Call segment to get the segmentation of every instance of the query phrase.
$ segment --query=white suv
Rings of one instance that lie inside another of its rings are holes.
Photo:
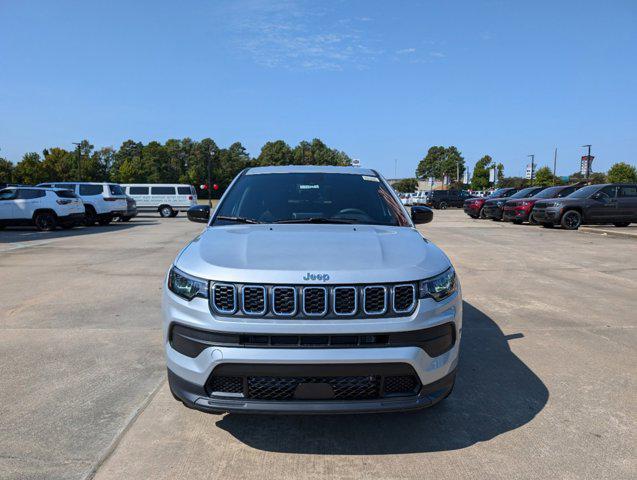
[[[107,225],[116,217],[120,217],[125,215],[127,211],[127,199],[123,190],[120,185],[112,183],[78,182],[55,182],[37,185],[43,187],[53,187],[67,189],[76,193],[83,201],[86,209],[85,216],[85,225],[92,226],[96,222],[102,225]]]
[[[434,214],[430,208],[413,206],[410,216],[386,181],[374,170],[348,167],[290,166],[245,169],[231,184],[211,217],[208,206],[191,207],[188,218],[207,223],[207,228],[178,254],[166,277],[163,298],[164,334],[169,384],[173,395],[187,406],[209,412],[340,413],[409,410],[431,406],[449,395],[453,387],[459,354],[462,325],[462,300],[459,282],[447,256],[418,232],[414,224],[430,222]]]
[[[0,191],[0,229],[7,226],[34,225],[41,231],[53,230],[57,226],[64,228],[72,228],[84,221],[84,206],[80,198],[74,193],[68,190],[33,187],[10,187]]]

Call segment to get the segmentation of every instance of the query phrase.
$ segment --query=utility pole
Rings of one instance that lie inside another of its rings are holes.
[[[557,176],[556,173],[557,155],[557,148],[555,148],[554,155],[554,160],[553,179],[553,185],[557,184],[556,183]]]
[[[75,142],[72,144],[76,145],[77,161],[78,172],[78,176],[77,181],[81,181],[81,158],[80,147],[81,143]]]
[[[212,149],[209,153],[207,160],[207,168],[208,186],[207,191],[208,189],[208,195],[209,207],[212,208],[212,202],[211,193],[212,189],[211,172],[211,167]]]
[[[591,165],[592,161],[591,156],[591,146],[593,146],[589,144],[581,146],[584,148],[587,148],[588,150],[586,162],[585,175],[585,179],[588,180],[590,175]]]
[[[530,185],[533,186],[534,176],[534,154],[532,154],[527,156],[531,158],[531,170],[530,181]]]

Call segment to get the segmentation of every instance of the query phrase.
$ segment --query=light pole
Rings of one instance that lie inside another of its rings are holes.
[[[531,158],[531,170],[530,179],[530,183],[531,187],[533,185],[534,175],[534,154],[532,154],[527,156]]]
[[[81,181],[81,160],[80,147],[81,143],[75,142],[71,142],[76,146],[77,158],[78,176],[77,181]]]
[[[207,164],[208,188],[207,187],[208,192],[208,195],[209,207],[212,208],[212,202],[211,193],[212,189],[211,174],[211,161],[212,155],[213,153],[211,148],[208,155]]]
[[[553,185],[557,184],[556,183],[557,177],[556,173],[557,155],[557,148],[555,148],[554,156],[554,160],[553,179]]]

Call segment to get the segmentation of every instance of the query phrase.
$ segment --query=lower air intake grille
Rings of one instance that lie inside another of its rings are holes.
[[[407,375],[403,376],[389,376],[385,377],[385,382],[384,389],[387,394],[408,393],[406,394],[414,393],[419,383],[418,379],[412,375]]]
[[[380,385],[380,376],[350,376],[328,377],[273,377],[257,376],[248,378],[248,397],[253,399],[266,400],[293,400],[300,384],[323,384],[324,387],[333,392],[332,399],[349,400],[360,400],[378,398]]]
[[[213,376],[210,383],[209,388],[211,392],[236,393],[243,393],[243,378],[236,376]]]

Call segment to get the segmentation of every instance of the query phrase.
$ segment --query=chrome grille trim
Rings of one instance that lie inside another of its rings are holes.
[[[355,287],[350,287],[343,286],[339,287],[334,287],[332,297],[332,310],[335,315],[340,316],[350,316],[355,314],[358,310],[358,289]],[[336,304],[337,292],[337,291],[341,290],[354,290],[354,307],[352,311],[347,313],[339,313],[336,308]]]
[[[244,285],[241,289],[241,306],[242,312],[248,315],[254,315],[258,316],[266,313],[268,309],[267,295],[267,291],[265,287],[261,285]],[[246,310],[245,305],[245,292],[246,288],[253,289],[259,289],[262,291],[263,305],[263,309],[260,311],[250,311]]]
[[[363,310],[365,314],[370,315],[382,315],[386,313],[387,309],[387,288],[382,285],[368,285],[363,288]],[[383,288],[383,309],[379,311],[368,311],[366,307],[367,299],[367,291],[372,288],[376,289],[377,288]]]
[[[326,314],[328,309],[328,292],[327,288],[323,287],[312,286],[302,287],[302,307],[303,313],[307,316],[322,316]],[[324,294],[324,304],[322,312],[318,313],[311,313],[306,310],[306,290],[322,290]]]
[[[225,314],[232,314],[236,312],[237,308],[237,290],[235,284],[225,283],[213,283],[211,287],[211,303],[217,312]],[[215,294],[217,287],[227,287],[231,288],[233,297],[233,309],[227,309],[219,308],[216,303],[216,296]]]
[[[296,315],[298,309],[297,292],[296,288],[292,286],[274,286],[271,291],[272,311],[275,315],[280,316],[287,317],[291,317]],[[276,303],[275,298],[277,290],[292,290],[293,292],[294,306],[294,310],[289,313],[282,313],[276,311]]]
[[[413,309],[415,304],[416,298],[415,288],[413,284],[408,283],[406,284],[400,284],[393,286],[391,290],[392,298],[392,307],[395,313],[404,313],[409,312]],[[412,300],[408,308],[402,310],[397,308],[396,305],[395,290],[400,287],[410,287],[412,291]]]

